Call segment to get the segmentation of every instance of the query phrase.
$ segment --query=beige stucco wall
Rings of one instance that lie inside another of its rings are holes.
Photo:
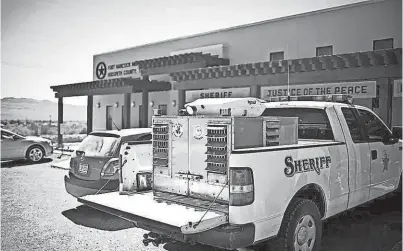
[[[123,93],[118,95],[105,95],[93,96],[93,131],[102,131],[106,130],[106,112],[107,106],[112,106],[112,117],[115,124],[120,128],[122,128],[122,107],[121,107],[124,103],[124,97]],[[114,105],[117,101],[119,105],[116,109]],[[97,107],[98,101],[100,104],[100,108]]]
[[[211,45],[224,44],[224,55],[230,59],[231,64],[256,62],[268,60],[270,52],[285,51],[285,58],[295,58],[314,57],[316,53],[316,47],[320,46],[333,45],[333,54],[373,50],[373,40],[388,38],[394,38],[394,47],[402,47],[402,0],[387,0],[358,6],[274,21],[248,27],[229,30],[173,41],[123,50],[94,56],[94,69],[99,62],[114,64],[166,56],[175,51]],[[105,104],[113,105],[116,101],[123,105],[123,95],[94,96],[94,114],[93,125],[94,129],[105,129],[106,117],[106,111]],[[149,94],[149,101],[155,101],[154,107],[149,106],[148,119],[150,125],[153,108],[157,108],[159,104],[168,104],[168,114],[175,114],[176,108],[172,107],[172,100],[177,98],[177,92],[158,92]],[[139,127],[139,106],[142,102],[141,94],[132,94],[132,99],[136,104],[131,110],[131,127]],[[401,124],[401,97],[392,99],[394,109],[398,107],[400,111],[393,111],[391,115],[393,124]],[[116,124],[121,126],[122,111],[120,106],[115,108],[113,117]],[[385,119],[387,103],[383,97],[380,101],[380,108],[375,111]],[[381,82],[380,97],[387,95],[387,83]],[[371,106],[372,99],[359,100],[359,104]],[[95,107],[99,99],[102,108]],[[167,76],[160,76],[156,78],[163,79]],[[94,80],[97,79],[94,70]]]
[[[263,24],[208,34],[200,36],[134,48],[94,56],[94,69],[98,62],[104,61],[121,62],[140,60],[164,56],[168,56],[171,52],[179,50],[218,44],[223,44],[227,55],[230,60],[231,64],[246,63],[268,60],[270,52],[285,51],[285,58],[292,58],[315,57],[317,46],[333,45],[334,54],[362,51],[369,51],[373,49],[373,40],[388,38],[394,38],[394,47],[402,47],[402,0],[387,0],[378,2],[342,9],[269,22]]]

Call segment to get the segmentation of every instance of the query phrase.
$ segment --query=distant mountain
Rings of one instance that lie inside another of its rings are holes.
[[[7,97],[1,99],[1,120],[7,119],[8,120],[14,119],[26,120],[24,119],[33,120],[49,120],[49,115],[51,115],[51,119],[55,121],[57,120],[58,110],[58,106],[57,102],[53,102],[48,100],[39,100],[28,98],[19,98]],[[64,115],[64,121],[86,121],[86,106],[65,104],[63,105]]]

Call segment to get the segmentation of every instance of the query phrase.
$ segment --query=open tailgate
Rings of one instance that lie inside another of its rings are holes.
[[[179,228],[183,234],[194,234],[212,229],[224,224],[228,223],[228,213],[216,211],[206,211],[206,209],[188,205],[176,204],[170,201],[156,199],[151,191],[144,193],[137,193],[130,195],[121,195],[117,192],[94,195],[90,195],[78,198],[78,201],[96,209],[107,212],[133,222],[137,225],[145,222],[149,225],[156,225],[165,224],[174,227]]]

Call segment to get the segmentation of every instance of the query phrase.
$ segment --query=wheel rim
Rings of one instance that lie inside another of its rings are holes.
[[[294,243],[295,251],[309,251],[313,250],[315,242],[316,236],[316,227],[315,222],[312,216],[310,215],[304,215],[299,220],[295,229],[294,238]]]
[[[43,155],[42,151],[40,151],[42,150],[38,148],[34,148],[29,152],[29,156],[31,160],[36,162],[42,159]]]

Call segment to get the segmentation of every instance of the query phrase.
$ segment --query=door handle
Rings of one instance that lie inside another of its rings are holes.
[[[371,159],[373,160],[377,159],[377,150],[372,150],[371,153]]]

